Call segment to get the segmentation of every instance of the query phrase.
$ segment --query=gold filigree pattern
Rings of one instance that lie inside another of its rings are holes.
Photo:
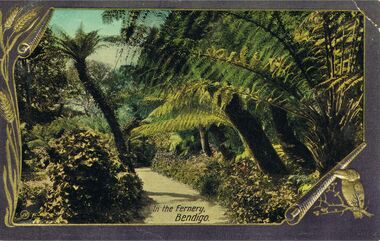
[[[6,160],[1,162],[1,167],[3,170],[3,187],[7,203],[4,220],[6,227],[14,227],[14,220],[22,220],[29,217],[29,213],[23,211],[20,217],[15,217],[15,213],[20,185],[21,179],[21,137],[19,116],[19,112],[16,100],[16,90],[13,78],[14,70],[14,64],[18,58],[26,58],[32,53],[40,40],[45,30],[52,11],[50,9],[36,8],[32,8],[27,7],[15,7],[3,16],[3,11],[0,10],[0,116],[6,123],[6,139],[4,143],[6,154]],[[290,208],[287,212],[286,216],[288,224],[297,224],[304,215],[312,206],[317,200],[317,205],[314,209],[314,215],[320,215],[330,213],[343,213],[348,210],[357,212],[358,208],[348,205],[336,190],[335,176],[330,172],[310,191],[310,195],[306,195],[299,203]],[[330,212],[322,204],[333,205],[326,198],[326,190],[328,192],[332,190],[340,201],[339,207],[344,209]],[[364,142],[334,169],[343,169],[365,148]],[[372,216],[365,210],[364,206],[359,206],[362,213],[367,216]]]
[[[51,13],[48,9],[43,9],[39,7],[33,8],[27,6],[23,7],[15,7],[8,12],[7,16],[3,17],[3,13],[0,8],[0,84],[2,87],[0,91],[0,117],[6,121],[6,134],[5,147],[6,161],[2,162],[3,174],[2,178],[4,186],[4,191],[7,203],[4,220],[6,227],[14,227],[15,213],[21,179],[21,136],[19,116],[19,112],[16,100],[16,90],[13,78],[14,70],[14,65],[18,58],[27,57],[33,51],[44,32]]]
[[[366,146],[366,143],[362,143],[357,147],[348,155],[333,168],[332,170],[319,180],[317,184],[309,190],[309,192],[300,199],[298,203],[295,204],[288,209],[285,214],[286,221],[291,225],[298,224],[303,217],[313,206],[321,196],[325,194],[326,191],[334,181],[338,178],[340,178],[337,172],[341,171],[347,171],[345,170],[354,159],[363,151]],[[362,195],[364,196],[364,191]]]
[[[15,118],[15,114],[12,109],[11,102],[10,104],[9,99],[6,95],[6,94],[1,91],[0,92],[0,116],[6,120],[9,123],[13,122],[13,121]]]
[[[366,217],[372,217],[374,214],[369,213],[364,206],[364,192],[359,193],[355,193],[352,197],[362,196],[362,202],[355,204],[351,203],[346,197],[344,191],[345,193],[343,186],[339,192],[338,182],[333,182],[317,201],[317,205],[313,207],[313,214],[316,216],[331,214],[337,214],[342,215],[346,212],[352,212],[355,219]]]

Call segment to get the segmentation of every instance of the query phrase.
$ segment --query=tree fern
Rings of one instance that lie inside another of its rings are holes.
[[[165,116],[168,118],[160,118],[151,122],[147,124],[142,125],[134,129],[132,133],[134,135],[153,135],[162,133],[175,132],[185,130],[190,130],[196,128],[200,126],[209,126],[213,124],[230,126],[231,124],[228,120],[228,118],[220,112],[211,112],[198,109],[196,110],[192,110],[188,112],[183,111],[177,115],[171,116]]]
[[[363,75],[362,57],[363,47],[363,20],[359,12],[303,12],[249,11],[237,12],[196,13],[192,12],[171,13],[162,29],[149,34],[135,73],[140,76],[137,80],[151,87],[152,92],[162,98],[163,104],[152,112],[150,118],[151,123],[173,120],[182,113],[188,113],[191,109],[195,111],[205,105],[210,106],[209,111],[216,111],[222,113],[231,100],[232,96],[238,95],[252,114],[260,105],[271,106],[285,110],[285,120],[291,119],[296,123],[302,123],[302,128],[296,128],[300,136],[313,152],[314,158],[323,170],[344,156],[344,150],[355,144],[355,132],[360,131],[362,109]],[[193,24],[198,21],[203,24],[201,28]],[[337,143],[336,139],[344,139],[343,143]],[[196,126],[188,124],[188,128]],[[178,124],[179,128],[186,126]]]
[[[312,134],[308,137],[309,142],[314,142],[313,149],[323,149],[325,153],[334,153],[329,149],[334,145],[324,145],[343,133],[347,133],[348,129],[354,129],[360,119],[362,100],[358,96],[358,86],[362,86],[363,76],[360,64],[362,57],[362,19],[358,12],[313,12],[305,16],[300,28],[287,29],[289,22],[284,26],[284,19],[295,19],[290,13],[266,12],[260,14],[245,12],[243,13],[225,13],[231,17],[228,21],[233,25],[234,18],[240,20],[239,27],[244,31],[251,29],[252,34],[251,51],[244,46],[244,41],[240,46],[240,51],[236,49],[227,50],[221,46],[204,49],[204,56],[250,71],[259,79],[255,86],[263,85],[272,91],[272,96],[283,97],[284,102],[279,101],[287,111],[294,114],[300,112],[310,126],[309,132],[317,129],[319,138]],[[332,159],[338,160],[337,156],[333,157],[324,156],[319,153],[314,155],[321,163],[324,169]],[[225,35],[224,38],[236,39],[241,37],[235,37],[231,31],[230,36]],[[266,99],[270,100],[270,95],[261,94]],[[291,100],[297,104],[285,106]],[[346,138],[346,142],[352,142],[351,137]],[[240,31],[235,27],[229,27],[234,31]],[[249,33],[245,41],[251,41]],[[353,96],[357,97],[355,101],[349,101]],[[269,48],[276,48],[276,52],[272,52]],[[251,56],[251,60],[247,59],[247,54]],[[262,33],[261,37],[255,33]],[[281,84],[288,88],[282,88]]]

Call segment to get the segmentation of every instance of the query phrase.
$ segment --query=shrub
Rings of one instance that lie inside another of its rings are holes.
[[[77,122],[79,126],[84,127],[87,129],[91,129],[101,133],[110,133],[110,129],[108,124],[105,118],[100,114],[101,115],[82,116],[76,116],[71,119]]]
[[[214,157],[207,157],[202,155],[196,156],[192,156],[186,159],[176,156],[171,153],[165,153],[159,152],[152,164],[153,170],[187,184],[198,190],[201,194],[216,200],[227,208],[227,212],[231,222],[236,223],[267,223],[282,222],[284,218],[284,214],[287,208],[296,201],[296,198],[303,194],[305,188],[308,188],[315,183],[319,176],[314,173],[310,175],[292,175],[279,179],[274,179],[262,173],[257,167],[254,160],[248,158],[242,155],[230,161],[223,161],[222,158]]]
[[[190,155],[198,153],[200,151],[201,147],[199,139],[199,138],[196,137],[199,135],[198,132],[194,131],[183,131],[170,135],[169,140],[169,150],[180,156],[190,156]]]
[[[155,155],[156,151],[155,145],[147,138],[145,137],[140,137],[135,139],[130,142],[130,148],[131,156],[133,157],[134,161],[135,167],[145,167],[150,166]]]
[[[32,172],[33,173],[44,170],[49,161],[49,157],[47,151],[49,147],[49,142],[60,137],[65,131],[73,130],[78,128],[78,124],[72,119],[66,118],[59,118],[48,124],[38,124],[34,125],[31,129],[26,129],[24,123],[22,126],[23,152],[23,172],[29,172],[32,174],[29,176],[33,176]]]
[[[16,217],[22,216],[21,213],[25,210],[29,212],[27,213],[33,213],[38,212],[39,209],[43,204],[46,200],[46,193],[49,188],[49,183],[44,180],[38,180],[40,181],[28,182],[24,182],[22,183],[22,187],[19,194],[18,203],[16,210]],[[28,218],[30,218],[30,215],[28,215]]]
[[[113,153],[109,143],[92,131],[75,130],[70,132],[65,132],[62,137],[53,142],[49,151],[50,157],[50,162],[47,168],[47,172],[49,177],[53,183],[53,187],[48,191],[46,201],[38,213],[34,215],[34,223],[41,223],[118,223],[131,222],[139,217],[138,212],[141,207],[142,193],[142,185],[141,181],[135,174],[127,173],[119,161]]]
[[[297,195],[296,188],[285,178],[276,180],[260,172],[252,159],[235,159],[227,173],[223,173],[224,181],[220,189],[219,198],[228,209],[228,213],[232,222],[237,223],[267,223],[280,222],[283,220],[285,211],[291,204],[295,202]]]
[[[159,152],[156,156],[152,164],[152,169],[162,174],[173,178],[191,186],[202,194],[210,198],[214,198],[218,190],[220,183],[220,163],[216,160],[210,157],[204,155],[196,156],[191,156],[186,159],[183,157],[174,155],[169,152]]]

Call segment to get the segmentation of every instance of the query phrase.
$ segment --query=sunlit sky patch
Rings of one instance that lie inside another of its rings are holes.
[[[55,9],[49,25],[51,29],[55,32],[63,31],[72,36],[74,36],[76,31],[82,23],[85,31],[85,32],[98,31],[99,35],[103,37],[108,36],[119,35],[122,24],[121,20],[112,22],[111,24],[105,24],[102,20],[102,14],[104,10],[98,9]],[[103,47],[99,49],[87,59],[103,62],[113,67],[118,67],[126,63],[126,56],[120,56],[120,53],[122,46],[108,45],[108,47]],[[163,21],[161,17],[149,16],[144,24],[148,26],[153,26],[158,27]],[[127,51],[123,50],[123,54],[125,55]]]
[[[80,25],[82,23],[86,32],[98,30],[100,35],[105,36],[116,35],[120,33],[121,21],[115,21],[110,24],[104,24],[102,21],[102,16],[103,10],[81,9],[56,9],[53,14],[50,24],[53,30],[62,30],[70,35],[74,35],[76,31]]]
[[[72,36],[74,36],[76,31],[82,23],[84,28],[85,32],[95,31],[94,30],[98,31],[99,35],[103,37],[106,36],[117,35],[120,33],[121,25],[121,21],[115,21],[110,24],[104,24],[102,20],[102,16],[103,10],[81,9],[55,9],[52,18],[49,25],[55,33],[56,32],[63,31]],[[115,64],[119,67],[122,63],[123,65],[122,61],[118,61],[116,64],[119,48],[115,46],[110,46],[106,47],[103,47],[99,49],[87,59],[93,60],[100,61],[113,67]]]

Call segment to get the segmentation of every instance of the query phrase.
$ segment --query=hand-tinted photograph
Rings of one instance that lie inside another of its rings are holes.
[[[16,224],[147,224],[151,225],[264,224],[282,224],[286,219],[286,212],[306,196],[312,188],[323,184],[324,177],[333,171],[337,181],[325,188],[327,192],[319,196],[310,212],[316,216],[349,213],[353,219],[372,217],[364,199],[364,189],[357,171],[352,169],[332,170],[343,160],[364,141],[364,16],[358,11],[245,11],[90,9],[58,9],[53,13],[36,48],[30,56],[17,61],[14,70],[22,143],[22,170],[15,217]],[[14,8],[3,13],[0,32],[21,29],[23,22],[33,21],[33,10],[26,12]],[[4,119],[13,117],[7,105],[9,96],[0,91],[0,113]],[[7,36],[11,39],[12,35],[1,35],[0,42]],[[292,212],[296,216],[302,207]]]

